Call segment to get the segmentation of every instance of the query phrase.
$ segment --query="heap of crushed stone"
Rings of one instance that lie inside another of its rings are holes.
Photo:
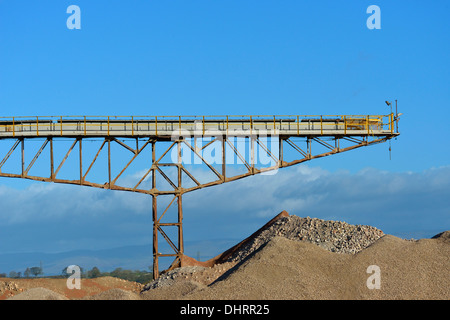
[[[329,251],[339,253],[354,254],[369,246],[384,235],[382,231],[374,227],[365,225],[354,225],[344,222],[318,219],[309,217],[303,218],[293,215],[277,219],[271,226],[270,226],[248,242],[245,246],[231,256],[228,261],[238,262],[243,260],[250,254],[275,237],[284,237],[291,240],[302,241],[313,243]]]
[[[9,298],[6,300],[68,300],[68,298],[63,295],[46,288],[40,287],[35,287],[37,288],[32,288],[25,291]]]
[[[420,300],[424,299],[439,300],[448,300],[450,296],[450,278],[447,273],[450,268],[450,244],[439,238],[410,241],[386,234],[370,246],[356,254],[337,254],[323,249],[312,243],[290,240],[284,237],[274,237],[263,246],[227,272],[224,277],[204,289],[196,290],[184,295],[178,295],[180,299],[197,300],[219,299],[230,300],[377,300]],[[368,286],[371,275],[368,271],[368,266],[375,265],[381,269],[381,289],[372,289]]]
[[[168,287],[181,280],[192,280],[200,284],[206,285],[210,284],[231,267],[242,261],[248,256],[275,237],[282,237],[292,240],[310,242],[332,252],[350,254],[354,254],[369,246],[384,235],[382,231],[374,227],[365,225],[352,225],[345,222],[318,219],[309,217],[303,218],[294,215],[281,217],[276,220],[270,225],[248,239],[248,241],[223,262],[212,267],[188,266],[174,269],[162,274],[159,278],[149,283],[145,286],[144,291],[157,288]]]
[[[165,273],[161,274],[159,278],[147,284],[143,289],[146,290],[158,288],[163,287],[170,286],[174,284],[177,278],[186,278],[197,272],[208,269],[208,268],[197,266],[189,266],[187,267],[177,268],[169,271]]]
[[[208,285],[214,281],[223,274],[229,269],[235,265],[235,263],[227,262],[211,267],[191,266],[179,267],[161,274],[159,278],[150,282],[145,285],[143,291],[146,291],[152,289],[167,287],[171,286],[175,284],[181,280],[186,281],[191,281],[196,285],[200,286],[204,286]]]

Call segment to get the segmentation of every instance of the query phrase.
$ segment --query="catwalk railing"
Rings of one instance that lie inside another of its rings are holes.
[[[387,115],[310,115],[264,116],[260,115],[254,116],[134,116],[48,116],[0,118],[0,138],[15,137],[72,137],[76,136],[97,137],[115,136],[126,137],[140,137],[169,138],[175,134],[183,135],[190,134],[205,136],[228,135],[239,136],[253,134],[262,131],[277,135],[300,136],[312,135],[319,136],[352,135],[350,136],[381,135],[392,134],[396,133],[394,114]]]

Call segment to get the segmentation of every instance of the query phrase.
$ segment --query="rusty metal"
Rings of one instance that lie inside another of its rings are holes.
[[[44,117],[36,118],[36,122],[26,122],[16,117],[2,125],[0,120],[0,141],[9,140],[15,141],[0,162],[0,177],[21,178],[39,181],[77,185],[147,194],[152,196],[153,243],[153,272],[156,279],[160,273],[159,258],[171,256],[174,260],[169,269],[181,265],[184,252],[182,198],[185,193],[233,181],[257,174],[291,166],[311,160],[355,149],[361,147],[384,142],[398,135],[394,128],[394,121],[398,124],[398,116],[391,114],[386,117],[390,122],[379,125],[380,116],[340,116],[329,119],[322,116],[303,120],[298,115],[287,119],[267,116],[263,121],[255,116],[241,122],[228,116],[222,119],[214,134],[208,134],[210,127],[216,124],[211,120],[206,120],[204,115],[200,119],[200,137],[194,135],[194,147],[191,137],[182,137],[183,126],[193,126],[192,122],[176,117],[172,122],[161,117],[145,122],[145,133],[142,119],[135,117],[123,122],[117,122],[115,117],[107,116],[105,123],[84,116],[80,119],[72,119],[67,123],[63,117],[56,117],[56,122],[47,121]],[[119,179],[124,173],[148,148],[152,148],[150,166],[132,187],[119,184]],[[190,172],[183,161],[181,150],[191,152],[190,156],[199,158],[201,163],[213,173],[214,179],[204,182]],[[77,179],[65,179],[57,177],[74,149],[78,143],[78,157],[79,173]],[[107,181],[88,181],[88,175],[102,152],[107,154],[105,167],[109,170]],[[112,171],[112,145],[117,145],[131,153],[131,157],[115,176]],[[83,166],[83,141],[95,140],[103,141],[85,170]],[[30,175],[30,171],[46,149],[49,153],[49,176]],[[20,173],[3,172],[4,165],[9,161],[19,145],[21,144]],[[229,175],[226,169],[228,152],[241,161],[246,170],[244,173]],[[25,163],[25,143],[34,139],[45,140],[29,163]],[[278,139],[278,150],[273,150],[262,141],[258,126],[264,126],[269,129],[270,136]],[[55,170],[54,142],[70,143],[63,158]],[[220,148],[216,148],[219,169],[214,168],[214,164],[204,157],[202,152],[215,144],[220,144]],[[269,167],[258,164],[256,150],[259,146],[271,159]],[[249,155],[243,154],[234,143],[234,138],[243,139],[243,143],[249,146]],[[168,206],[159,211],[158,198],[169,195],[173,197]],[[176,206],[176,216],[173,221],[163,222],[169,208]],[[165,190],[157,188],[157,175],[171,187]],[[203,139],[206,134],[211,140],[201,147],[197,148],[197,138]],[[326,148],[325,152],[312,153],[312,143]],[[176,154],[176,159],[169,163],[161,161],[171,152]],[[193,181],[193,186],[182,186],[183,174]],[[171,252],[161,252],[160,239],[169,245]],[[170,176],[164,172],[164,168],[176,168],[176,177]],[[176,241],[166,232],[167,228],[176,228]],[[295,159],[287,160],[285,155],[288,149],[294,151]],[[145,188],[142,183],[151,175],[151,189]],[[167,134],[169,128],[177,132],[176,138]],[[235,131],[236,127],[247,127],[247,132]],[[103,130],[104,134],[92,130],[94,126]],[[341,148],[341,141],[352,144]],[[124,137],[136,146],[121,141]],[[157,158],[157,147],[162,149]],[[292,141],[298,137],[301,141]],[[371,133],[370,126],[375,128]]]

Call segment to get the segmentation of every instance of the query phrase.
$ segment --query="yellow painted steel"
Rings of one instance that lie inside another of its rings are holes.
[[[228,116],[226,116],[226,127],[227,129],[226,130],[228,136]]]
[[[203,116],[203,136],[205,133],[205,116]]]
[[[323,117],[321,114],[320,119],[321,131],[321,135],[323,135]]]
[[[394,127],[393,114],[392,112],[390,115],[390,121],[391,119],[390,123],[391,129],[391,133],[395,132],[393,131]]]
[[[367,120],[366,125],[367,129],[367,133],[369,136],[369,116],[367,116]]]
[[[344,116],[344,134],[346,134],[347,130],[347,116]]]

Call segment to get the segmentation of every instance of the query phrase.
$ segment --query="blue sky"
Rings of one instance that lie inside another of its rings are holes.
[[[448,140],[450,52],[448,14],[450,3],[446,1],[250,1],[0,1],[0,116],[73,115],[166,115],[283,114],[385,114],[390,111],[383,101],[397,99],[402,118],[399,125],[401,134],[392,144],[392,161],[389,156],[387,143],[312,161],[305,165],[287,169],[272,177],[252,178],[185,196],[185,241],[215,238],[233,238],[239,241],[283,209],[301,216],[307,215],[378,226],[387,233],[432,235],[449,227],[449,157]],[[149,200],[141,195],[110,192],[95,189],[45,184],[2,178],[0,182],[0,197],[2,201],[0,248],[1,252],[36,251],[52,252],[90,247],[105,248],[136,244],[151,243],[151,220]],[[68,30],[66,8],[73,3],[81,8],[81,30]],[[377,4],[381,10],[381,30],[369,30],[366,25],[368,5]],[[263,182],[272,185],[264,190],[272,204],[262,201],[253,186]],[[225,196],[248,199],[239,206],[231,205]],[[196,227],[200,222],[208,226],[208,233]],[[212,215],[205,203],[220,209]],[[303,185],[300,177],[308,177],[312,183]],[[281,192],[272,186],[286,187],[291,192]],[[333,202],[335,210],[325,204]]]

